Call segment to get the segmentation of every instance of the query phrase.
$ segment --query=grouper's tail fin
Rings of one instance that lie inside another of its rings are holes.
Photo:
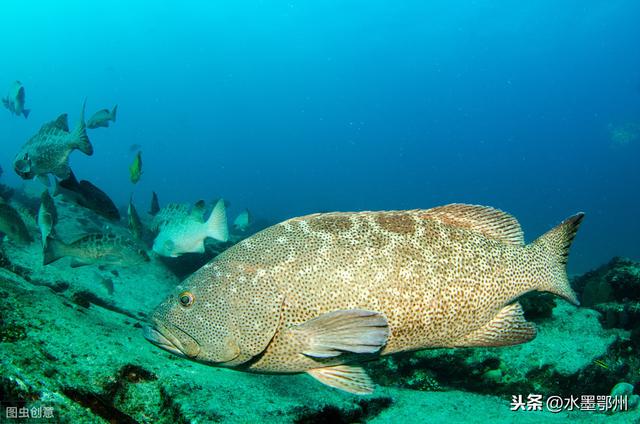
[[[569,251],[580,224],[584,217],[584,213],[580,212],[568,218],[560,224],[543,235],[533,242],[531,246],[541,258],[544,264],[543,266],[545,270],[541,279],[536,288],[537,290],[546,291],[557,295],[578,306],[579,302],[575,293],[571,287],[567,276],[566,267]]]
[[[74,131],[74,136],[75,144],[74,146],[84,153],[90,156],[93,154],[93,147],[89,139],[86,131],[85,114],[86,98],[82,107],[79,121]]]
[[[60,259],[66,255],[65,248],[68,246],[52,234],[47,237],[44,243],[43,250],[43,265],[47,265],[51,263]]]
[[[229,235],[227,222],[225,201],[223,199],[219,199],[213,209],[209,218],[206,223],[208,236],[220,241],[224,242],[228,241]]]

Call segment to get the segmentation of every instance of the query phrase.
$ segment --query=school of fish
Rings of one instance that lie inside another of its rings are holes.
[[[290,219],[249,235],[256,224],[248,208],[241,211],[233,221],[231,233],[227,221],[228,203],[221,199],[209,205],[201,200],[194,204],[170,203],[161,209],[157,194],[153,191],[149,213],[141,218],[130,195],[124,232],[90,231],[71,241],[55,229],[62,219],[55,202],[66,201],[120,226],[121,212],[105,192],[87,180],[77,180],[68,161],[75,149],[89,156],[95,153],[86,129],[105,128],[116,121],[117,107],[99,110],[85,123],[85,101],[75,128],[70,131],[66,113],[45,124],[25,142],[15,157],[12,168],[23,180],[36,178],[45,185],[35,219],[24,215],[30,213],[6,196],[0,196],[0,232],[8,243],[27,245],[34,241],[28,222],[40,232],[43,265],[49,266],[66,257],[70,266],[137,266],[160,256],[174,259],[186,254],[205,255],[207,241],[217,243],[223,252],[183,281],[154,311],[143,334],[152,344],[182,357],[210,365],[260,373],[306,373],[321,383],[354,394],[370,394],[376,386],[361,365],[380,356],[429,348],[507,346],[531,341],[537,333],[534,325],[526,320],[518,298],[531,291],[551,292],[578,306],[578,299],[569,284],[566,267],[569,249],[585,214],[577,213],[527,245],[517,219],[502,211],[486,206],[454,204],[427,209],[396,211],[319,213]],[[28,117],[24,85],[15,80],[2,103],[13,115]],[[129,168],[129,180],[136,185],[143,174],[140,145],[133,144],[129,153],[137,152]],[[103,282],[113,293],[113,283]]]

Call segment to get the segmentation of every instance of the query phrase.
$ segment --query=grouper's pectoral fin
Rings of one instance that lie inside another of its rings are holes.
[[[70,262],[70,267],[73,268],[77,268],[89,265],[93,262],[86,260],[78,258],[73,258]]]
[[[373,393],[374,388],[374,384],[363,368],[351,365],[340,365],[330,367],[310,369],[307,373],[322,383],[331,387],[351,393],[361,395]]]
[[[298,325],[293,331],[298,341],[303,347],[302,353],[308,356],[320,358],[335,357],[345,352],[356,353],[375,353],[385,345],[389,336],[389,329],[387,319],[380,313],[373,311],[355,309],[351,310],[340,310],[326,313]]]
[[[535,326],[531,323],[526,321],[520,304],[516,302],[503,308],[490,322],[461,339],[455,343],[456,346],[465,347],[491,347],[515,345],[527,342],[535,338],[536,334]]]
[[[62,180],[69,178],[69,177],[71,173],[71,169],[67,163],[63,163],[52,170],[52,172],[54,175]]]
[[[37,175],[37,180],[47,187],[50,187],[51,185],[50,180],[47,174]]]

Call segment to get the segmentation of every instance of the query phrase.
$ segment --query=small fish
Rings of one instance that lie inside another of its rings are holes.
[[[49,214],[44,212],[40,208],[38,218],[38,224],[41,234],[42,245],[43,249],[45,249],[49,238],[53,232],[54,224],[52,216]]]
[[[243,210],[235,219],[233,223],[233,228],[238,231],[245,232],[250,226],[252,222],[252,218],[250,213],[248,209]]]
[[[38,225],[40,229],[43,248],[46,248],[47,239],[53,234],[53,230],[58,220],[58,216],[54,201],[47,190],[44,190],[41,196],[41,202],[38,213]]]
[[[9,111],[18,116],[22,115],[26,118],[28,118],[30,111],[29,109],[25,109],[25,90],[20,81],[15,81],[11,86],[8,93],[6,97],[2,99],[3,104]]]
[[[142,173],[142,164],[141,153],[139,150],[133,162],[130,166],[129,168],[130,174],[130,179],[133,184],[135,184],[140,180]]]
[[[69,171],[69,175],[66,179],[55,182],[53,197],[62,196],[66,200],[93,211],[98,214],[112,221],[120,221],[120,215],[119,211],[109,196],[92,183],[86,180],[82,180],[78,182],[73,172]]]
[[[500,210],[481,206],[456,204],[425,210],[314,214],[289,220],[266,229],[233,246],[192,275],[161,303],[152,316],[152,326],[145,329],[145,338],[171,353],[214,366],[236,367],[246,371],[269,373],[307,373],[326,385],[356,394],[370,394],[375,386],[359,363],[384,355],[429,348],[507,346],[528,342],[536,336],[535,326],[526,321],[518,297],[533,290],[551,292],[575,304],[579,303],[568,281],[566,266],[568,251],[584,215],[580,213],[569,218],[530,244],[525,245],[522,229],[516,219]]]
[[[153,192],[152,193],[152,197],[150,209],[148,213],[153,216],[156,216],[160,210],[158,197],[155,191]]]
[[[0,198],[0,232],[6,235],[9,239],[18,244],[25,245],[33,241],[33,239],[28,230],[28,229],[19,213],[10,205]]]
[[[14,161],[14,170],[22,179],[32,179],[37,176],[42,176],[51,173],[62,179],[67,178],[71,172],[68,162],[70,153],[76,148],[90,157],[93,153],[93,148],[87,135],[84,120],[84,103],[79,122],[73,132],[69,132],[66,114],[60,115],[56,120],[43,125],[37,133],[24,144]]]
[[[141,240],[143,239],[144,228],[136,209],[133,203],[133,200],[131,196],[128,208],[128,223],[129,229],[131,233],[136,239]]]
[[[171,218],[160,225],[160,231],[154,240],[153,249],[156,253],[162,256],[177,257],[185,253],[204,253],[205,249],[204,242],[205,238],[210,237],[225,243],[228,239],[228,230],[224,200],[220,199],[215,205],[207,222],[203,220],[204,202],[200,201],[193,207],[190,213],[174,214]],[[156,217],[161,216],[160,212]]]
[[[88,121],[87,126],[90,129],[94,129],[100,127],[109,127],[109,122],[116,122],[117,105],[116,104],[110,112],[108,109],[103,109],[96,112],[91,117]]]
[[[64,257],[72,257],[71,267],[78,267],[95,263],[124,266],[136,265],[151,260],[144,249],[134,240],[110,233],[90,233],[73,242],[68,244],[54,237],[49,237],[46,246],[43,250],[43,264],[47,265]]]

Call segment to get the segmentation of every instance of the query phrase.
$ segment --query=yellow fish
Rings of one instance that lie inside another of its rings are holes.
[[[142,173],[142,166],[141,151],[138,151],[135,158],[133,162],[129,167],[130,175],[130,179],[133,184],[136,184],[140,180]]]
[[[531,291],[551,292],[577,305],[577,299],[568,282],[566,266],[568,252],[584,213],[574,215],[530,244],[525,245],[522,231],[516,219],[500,210],[481,206],[454,204],[425,210],[315,214],[291,219],[263,230],[228,249],[183,282],[152,314],[152,326],[145,328],[145,337],[158,346],[178,355],[215,366],[234,367],[245,371],[269,373],[307,373],[326,385],[357,394],[372,393],[374,385],[364,370],[356,364],[384,355],[427,348],[448,347],[505,346],[531,341],[536,335],[535,326],[525,320],[517,297]]]

